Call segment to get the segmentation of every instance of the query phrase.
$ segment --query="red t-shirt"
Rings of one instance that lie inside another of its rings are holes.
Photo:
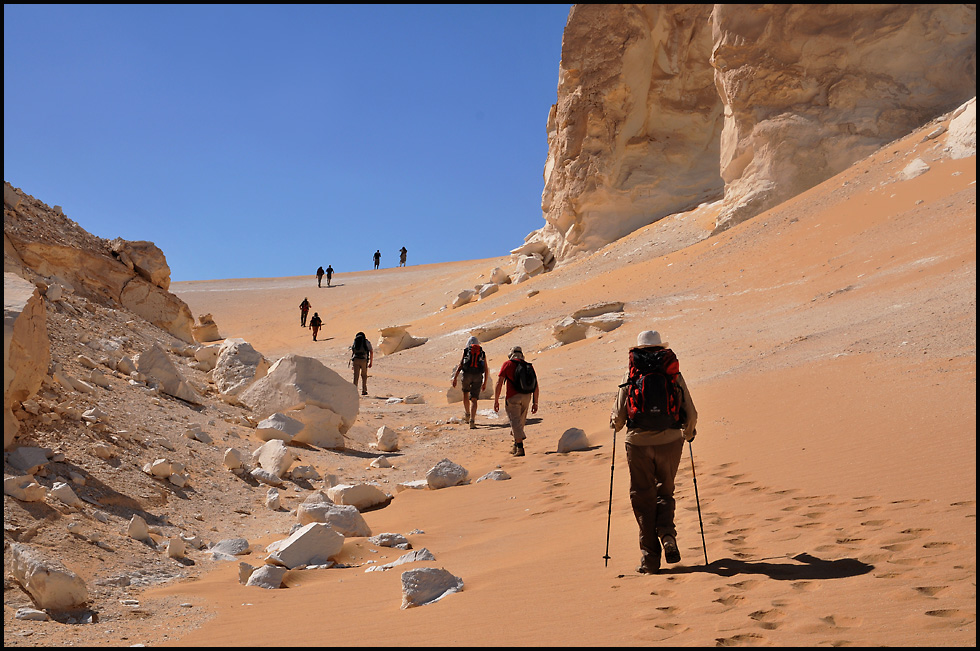
[[[502,377],[506,379],[506,390],[505,399],[511,397],[519,392],[514,387],[515,376],[514,375],[516,366],[512,360],[508,359],[502,365],[498,374],[498,377]]]

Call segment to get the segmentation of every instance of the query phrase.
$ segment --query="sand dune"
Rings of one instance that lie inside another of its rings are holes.
[[[286,590],[269,591],[238,585],[236,563],[227,563],[199,579],[147,592],[161,610],[188,601],[208,617],[173,610],[174,622],[162,643],[185,645],[591,646],[596,645],[976,645],[976,160],[946,160],[918,131],[803,195],[724,233],[709,237],[705,211],[664,220],[551,272],[461,308],[441,308],[507,258],[347,273],[338,269],[334,287],[317,289],[312,273],[307,277],[174,283],[172,289],[198,314],[211,312],[226,337],[243,337],[271,358],[292,352],[315,357],[346,374],[346,349],[355,332],[403,324],[428,343],[376,360],[348,455],[363,453],[380,424],[404,428],[406,444],[388,478],[417,475],[445,456],[465,466],[473,479],[499,466],[513,478],[434,491],[404,491],[385,508],[364,514],[373,531],[401,532],[436,556],[434,563],[463,578],[465,590],[423,607],[401,610],[400,570],[365,573],[370,563],[392,562],[401,552],[350,539],[343,554],[347,569],[289,572]],[[700,414],[698,438],[685,454],[679,475],[677,526],[683,561],[657,576],[638,575],[637,527],[629,507],[622,433],[617,436],[608,564],[604,563],[613,435],[607,424],[613,393],[639,330],[660,329],[677,353]],[[451,370],[470,329],[491,324],[514,328],[484,344],[495,372],[512,345],[523,345],[542,380],[541,410],[529,423],[526,458],[511,458],[506,416],[495,417],[484,400],[476,430],[442,423],[462,410],[444,399]],[[625,301],[625,323],[613,331],[557,347],[550,328],[578,308],[606,301]],[[296,323],[304,295],[327,322],[319,343]],[[557,439],[567,427],[582,427],[593,445],[588,451],[557,454]],[[900,171],[916,156],[932,166],[922,177],[900,181]],[[385,397],[422,393],[425,405],[386,405]],[[700,515],[695,501],[692,462],[696,470]],[[285,533],[270,528],[268,542]]]

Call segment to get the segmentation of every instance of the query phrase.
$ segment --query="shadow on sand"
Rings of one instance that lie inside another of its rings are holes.
[[[790,581],[846,578],[866,574],[873,570],[874,566],[852,558],[846,558],[835,560],[824,560],[806,553],[801,553],[791,558],[798,563],[782,563],[762,561],[746,561],[727,558],[713,561],[706,566],[682,567],[665,568],[660,572],[664,574],[706,572],[728,577],[745,574],[761,574],[775,580],[786,580]]]

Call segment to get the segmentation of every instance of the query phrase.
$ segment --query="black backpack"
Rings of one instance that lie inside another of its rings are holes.
[[[627,425],[631,428],[653,431],[682,428],[686,420],[683,404],[684,400],[683,391],[678,381],[679,371],[679,364],[675,354],[668,348],[637,348],[630,351],[628,380],[619,387],[627,389]]]
[[[460,364],[460,368],[465,371],[468,370],[477,370],[482,372],[485,359],[485,352],[478,344],[474,344],[464,349]]]
[[[363,333],[357,333],[357,334],[352,345],[353,358],[360,359],[364,359],[368,358],[369,349],[366,337]]]
[[[534,392],[537,387],[537,381],[535,372],[532,364],[522,359],[513,359],[514,367],[514,388],[520,393],[528,394]]]

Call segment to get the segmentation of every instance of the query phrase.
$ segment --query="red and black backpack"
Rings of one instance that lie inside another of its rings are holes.
[[[485,358],[485,353],[479,344],[473,344],[464,348],[462,359],[459,366],[463,370],[477,370],[482,371]]]
[[[668,348],[637,348],[630,350],[628,379],[621,387],[627,388],[627,424],[629,428],[656,431],[682,428],[686,420],[686,414],[683,408],[683,391],[678,381],[679,364],[675,354]]]

